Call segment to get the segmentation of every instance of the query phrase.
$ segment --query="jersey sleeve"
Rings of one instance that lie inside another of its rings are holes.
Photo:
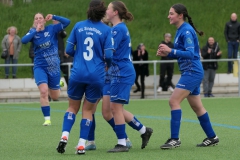
[[[53,25],[54,32],[55,30],[57,33],[61,31],[67,27],[70,23],[70,20],[64,17],[53,15],[53,20],[56,20],[60,22],[60,23]]]
[[[104,49],[106,50],[110,49],[114,49],[113,44],[114,46],[114,41],[111,34],[111,29],[110,28],[107,30],[106,37],[104,45]]]
[[[111,30],[110,28],[107,30],[105,42],[104,44],[104,48],[105,52],[104,51],[105,55],[105,60],[107,64],[108,68],[109,67],[111,66],[113,53],[114,48],[113,47],[113,42],[114,44],[113,39],[111,34]]]
[[[25,44],[29,42],[32,41],[32,40],[36,33],[37,33],[35,28],[31,28],[26,35],[22,37],[21,41],[24,45]]]
[[[117,50],[118,50],[119,45],[122,40],[123,36],[123,35],[120,31],[116,30],[113,30],[112,32],[112,36],[114,40],[114,49]]]
[[[188,59],[193,59],[194,57],[194,46],[195,46],[194,42],[193,33],[190,31],[187,30],[182,33],[181,37],[183,41],[184,46],[184,50],[180,50],[172,49],[168,56],[169,57],[173,58],[180,57]]]
[[[77,40],[76,37],[75,33],[76,29],[76,25],[75,25],[70,34],[67,40],[66,51],[67,54],[73,57],[74,57],[75,52],[74,48]]]

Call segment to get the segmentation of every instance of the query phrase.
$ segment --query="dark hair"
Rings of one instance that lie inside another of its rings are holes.
[[[89,7],[87,11],[87,18],[93,21],[100,21],[105,15],[106,11],[106,7],[104,6],[104,2],[103,2],[100,0],[92,0],[89,5]]]
[[[186,18],[188,18],[188,21],[189,23],[200,36],[201,36],[205,33],[202,31],[198,31],[194,25],[192,21],[192,19],[188,14],[187,8],[182,4],[178,3],[179,4],[175,4],[171,7],[175,10],[175,12],[179,14],[183,14],[183,18],[185,22]]]
[[[125,4],[121,1],[114,1],[110,3],[113,5],[113,10],[116,11],[117,9],[119,17],[121,19],[123,19],[128,21],[132,21],[134,18],[131,12],[129,12]]]
[[[142,48],[140,47],[144,45],[145,44],[141,43],[137,46],[137,50],[140,50]]]

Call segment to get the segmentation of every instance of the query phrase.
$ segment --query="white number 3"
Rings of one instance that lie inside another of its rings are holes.
[[[85,52],[83,52],[83,56],[85,60],[90,61],[93,57],[93,52],[92,48],[94,44],[93,39],[91,37],[87,37],[84,42],[84,43],[86,46],[87,44],[86,49],[89,53]]]

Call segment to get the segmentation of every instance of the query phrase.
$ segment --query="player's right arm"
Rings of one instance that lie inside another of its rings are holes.
[[[24,36],[23,36],[21,40],[23,44],[25,44],[29,42],[30,42],[37,32],[35,28],[31,28],[28,33]]]

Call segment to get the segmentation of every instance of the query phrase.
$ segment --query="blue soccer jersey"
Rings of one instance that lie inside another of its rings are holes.
[[[57,16],[53,16],[53,20],[57,20],[61,23],[55,25],[51,25],[45,26],[45,29],[41,31],[37,32],[35,28],[30,29],[28,33],[22,38],[22,43],[34,42],[33,43],[35,57],[34,55],[34,68],[38,67],[42,67],[46,69],[48,73],[48,74],[53,75],[58,74],[60,71],[60,62],[58,54],[58,43],[57,34],[66,27],[70,24],[70,20],[67,19],[63,17]]]
[[[115,51],[113,54],[113,60],[112,65],[110,69],[111,78],[111,83],[121,83],[133,85],[135,80],[135,72],[131,59],[131,41],[129,32],[125,24],[125,23],[122,22],[116,25],[117,26],[112,27],[112,34],[114,41],[114,47]]]
[[[94,22],[90,20],[87,20],[76,23],[67,41],[66,53],[74,57],[73,66],[71,70],[71,76],[70,78],[76,81],[85,83],[89,84],[94,83],[104,83],[105,69],[106,64],[104,59],[105,57],[105,51],[110,50],[114,50],[113,46],[113,42],[111,34],[111,28],[103,23],[99,21],[100,22]],[[75,49],[74,51],[74,47],[76,47]]]
[[[177,59],[180,70],[183,75],[186,72],[194,73],[203,74],[203,70],[202,65],[200,61],[200,55],[199,51],[200,51],[198,39],[195,31],[190,24],[189,24],[185,22],[178,28],[176,35],[174,39],[174,49],[169,53],[168,57],[169,57]]]

